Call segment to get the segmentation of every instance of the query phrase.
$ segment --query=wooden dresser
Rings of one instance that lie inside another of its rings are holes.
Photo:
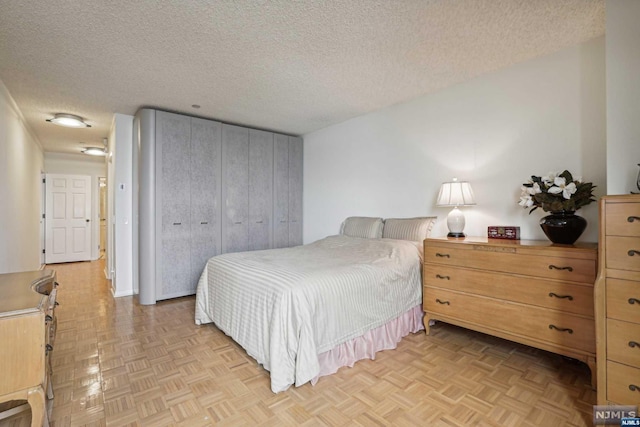
[[[604,196],[600,202],[600,267],[595,289],[597,345],[598,369],[598,404],[640,405],[640,195]]]
[[[593,290],[597,265],[597,244],[556,245],[546,241],[519,241],[468,237],[463,239],[445,238],[428,238],[424,242],[423,289],[424,324],[428,335],[430,320],[439,320],[574,358],[585,362],[592,371],[592,383],[595,388],[595,335]]]
[[[0,402],[26,400],[32,411],[32,427],[48,426],[48,418],[45,406],[45,390],[49,398],[53,397],[52,387],[50,379],[51,373],[49,355],[52,350],[55,336],[56,276],[50,269],[31,272],[0,274],[0,366],[2,370],[0,377]],[[0,412],[0,420],[28,408],[27,405],[15,406],[10,404],[10,409]]]

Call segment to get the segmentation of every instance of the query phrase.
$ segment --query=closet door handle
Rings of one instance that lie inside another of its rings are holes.
[[[640,223],[640,217],[636,216],[629,216],[627,219],[628,222],[631,223],[635,221],[639,221]]]
[[[199,223],[202,225],[206,225],[209,223],[207,221],[203,221]]]
[[[640,251],[632,249],[628,251],[628,256],[640,255]]]
[[[560,328],[552,324],[550,324],[549,327],[549,329],[554,330],[556,330],[560,332],[568,332],[569,334],[573,334],[573,329],[569,328]]]
[[[549,297],[553,297],[561,299],[567,299],[570,301],[574,300],[572,299],[574,298],[570,295],[558,295],[552,292],[548,294]]]
[[[555,269],[556,270],[566,270],[570,272],[574,271],[573,270],[573,268],[569,266],[563,267],[559,267],[554,265],[550,265],[547,267],[551,270]]]
[[[450,258],[450,255],[449,254],[437,253],[436,252],[436,257],[445,258]]]
[[[640,344],[637,342],[633,341],[629,341],[628,344],[629,347],[634,348],[640,348]]]
[[[443,301],[439,299],[436,299],[436,302],[443,305],[450,305],[450,302],[448,301]]]
[[[628,301],[628,303],[632,305],[635,304],[639,304],[640,306],[640,300],[636,298],[629,298]]]
[[[450,280],[450,276],[443,276],[439,274],[436,274],[436,278],[441,279]]]
[[[176,226],[183,224],[180,222],[174,222],[173,225]]]
[[[243,223],[240,221],[236,222],[233,223],[237,225],[239,225]]]
[[[259,220],[261,221],[256,221],[257,224],[262,224],[263,222],[263,220]]]

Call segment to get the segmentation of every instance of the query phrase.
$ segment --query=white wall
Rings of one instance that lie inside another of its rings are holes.
[[[99,199],[99,177],[106,177],[106,165],[104,157],[97,157],[80,154],[54,153],[48,152],[44,154],[44,167],[45,173],[84,175],[91,176],[91,205],[92,213],[91,236],[92,241],[91,246],[91,259],[96,260],[99,256],[99,228],[100,224]]]
[[[640,0],[607,0],[606,5],[606,48],[607,134],[607,194],[627,194],[631,191],[639,192],[635,182],[639,171],[638,165],[640,161]]]
[[[41,176],[43,169],[43,153],[39,142],[26,126],[21,113],[4,85],[0,80],[0,254],[0,273],[36,270],[40,268],[41,252],[43,248],[41,236],[42,187]]]
[[[107,272],[112,281],[112,291],[115,297],[133,295],[133,276],[134,272],[133,259],[133,173],[133,116],[115,113],[108,141],[108,177],[107,181],[108,219],[107,231],[108,239],[108,247]]]
[[[436,208],[435,203],[440,184],[454,177],[472,182],[478,206],[464,209],[467,219],[466,234],[486,236],[488,225],[520,225],[522,239],[546,239],[537,222],[545,213],[539,210],[530,215],[518,205],[520,186],[531,176],[567,169],[598,186],[597,194],[603,194],[606,187],[605,156],[605,96],[604,37],[550,55],[522,63],[411,101],[374,112],[304,136],[304,243],[338,232],[341,221],[351,215],[398,217],[436,215],[440,218],[432,235],[445,235],[447,208]],[[590,223],[580,241],[597,241],[597,204],[593,203],[577,212]]]

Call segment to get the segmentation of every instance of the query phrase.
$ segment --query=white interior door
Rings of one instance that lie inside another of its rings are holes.
[[[78,175],[47,174],[45,185],[46,189],[45,228],[45,260],[46,264],[91,260],[91,254],[91,176]]]

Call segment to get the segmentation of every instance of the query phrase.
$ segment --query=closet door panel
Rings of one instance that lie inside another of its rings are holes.
[[[191,275],[190,282],[194,293],[200,276],[208,259],[221,253],[221,235],[220,212],[222,148],[222,125],[218,122],[195,118],[191,118],[191,207],[190,211],[191,221]]]
[[[289,246],[289,150],[289,136],[276,134],[274,141],[274,187],[273,244],[273,248],[281,248]]]
[[[190,269],[190,190],[190,145],[191,129],[189,117],[158,111],[156,115],[156,143],[158,151],[156,159],[157,182],[156,201],[158,218],[161,234],[157,240],[157,267],[156,299],[159,300],[187,294],[189,289]]]
[[[250,130],[249,136],[250,140],[249,147],[249,250],[256,250],[269,249],[272,245],[273,183],[273,133],[256,130]]]
[[[289,246],[302,245],[302,222],[303,214],[302,210],[303,184],[303,144],[301,138],[289,137]]]
[[[248,187],[249,131],[245,128],[223,124],[223,198],[222,253],[245,251],[248,249]]]

